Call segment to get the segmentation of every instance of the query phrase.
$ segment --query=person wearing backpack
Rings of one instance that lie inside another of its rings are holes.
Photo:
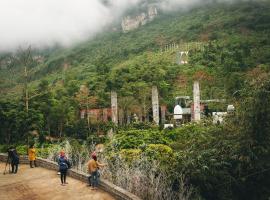
[[[89,178],[88,179],[89,183],[89,186],[93,187],[90,189],[97,189],[97,188],[99,181],[100,173],[99,175],[98,169],[101,167],[106,166],[106,164],[102,164],[97,161],[97,157],[95,152],[93,152],[91,156],[93,158],[87,163],[88,167],[88,171],[90,174]]]
[[[64,186],[69,183],[66,182],[66,178],[67,172],[70,167],[70,163],[65,155],[64,151],[62,151],[61,150],[60,155],[58,162],[60,174],[61,175],[60,177],[61,181],[61,185]]]

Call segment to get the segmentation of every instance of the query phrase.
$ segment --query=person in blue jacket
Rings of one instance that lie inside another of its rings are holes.
[[[66,178],[67,172],[70,167],[70,163],[65,155],[64,151],[62,151],[61,150],[60,155],[58,162],[60,174],[61,175],[60,177],[61,181],[61,185],[64,186],[69,183],[66,182]]]

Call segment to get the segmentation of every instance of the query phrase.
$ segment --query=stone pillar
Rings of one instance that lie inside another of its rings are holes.
[[[102,110],[102,116],[103,122],[107,122],[108,120],[108,112],[106,108]]]
[[[153,120],[156,125],[159,125],[159,106],[158,91],[157,86],[153,86],[152,89],[152,104],[153,116]]]
[[[193,94],[194,108],[194,121],[196,122],[200,121],[201,117],[200,116],[200,91],[199,82],[197,81],[194,82],[193,90]]]
[[[115,91],[111,91],[111,101],[112,117],[112,121],[116,126],[118,123],[118,113],[117,98],[117,93]]]
[[[164,124],[165,124],[166,118],[166,110],[167,110],[166,106],[162,105],[164,106],[161,106],[161,123]]]

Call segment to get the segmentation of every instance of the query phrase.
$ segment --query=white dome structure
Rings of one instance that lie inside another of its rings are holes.
[[[235,109],[234,105],[228,105],[227,110],[228,113],[232,113],[236,110]]]
[[[183,115],[182,117],[183,113],[183,110],[181,106],[180,105],[176,105],[174,109],[174,119],[182,119]]]

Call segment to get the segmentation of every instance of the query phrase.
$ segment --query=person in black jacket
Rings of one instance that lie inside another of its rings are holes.
[[[19,156],[17,152],[15,147],[10,147],[8,151],[8,155],[11,162],[12,173],[16,174],[18,171],[19,160]]]

